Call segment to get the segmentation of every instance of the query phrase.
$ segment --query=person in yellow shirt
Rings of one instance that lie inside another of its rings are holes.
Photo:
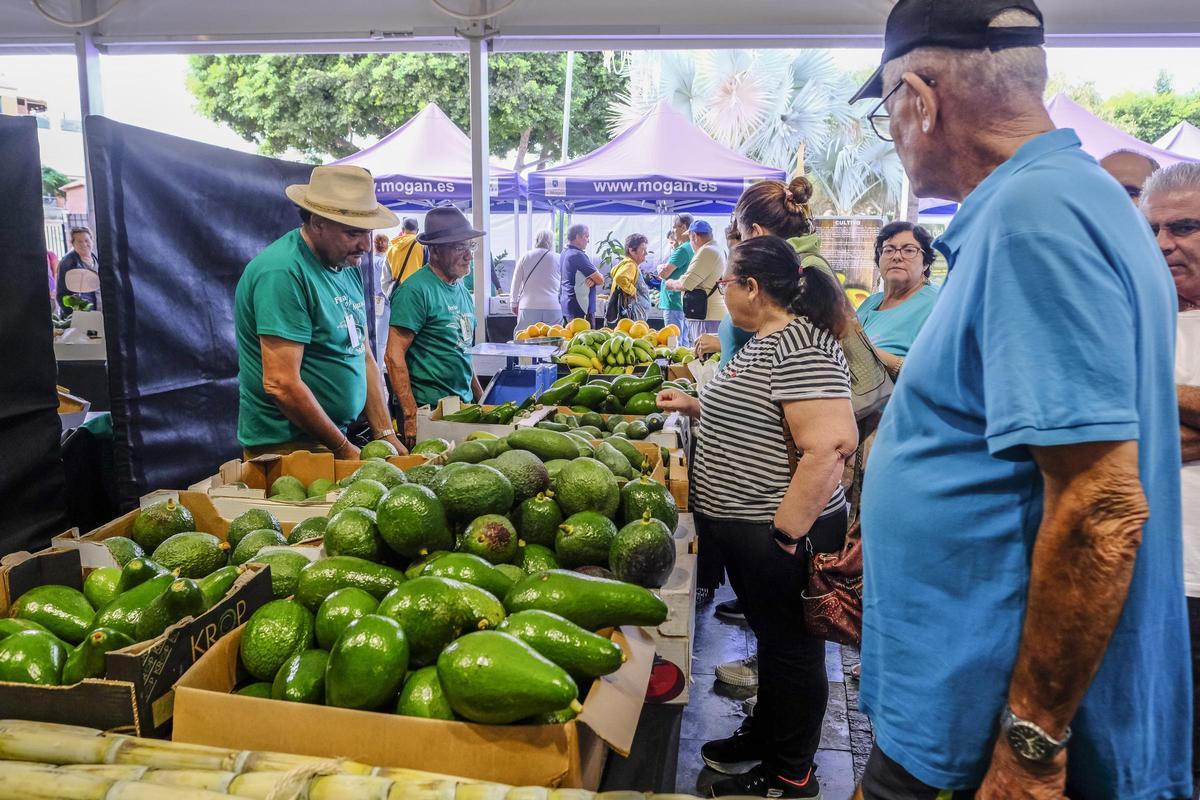
[[[628,318],[634,320],[645,320],[648,315],[648,309],[638,302],[640,275],[640,265],[646,260],[648,239],[644,234],[634,233],[627,237],[625,243],[625,258],[612,268],[612,292],[606,317],[612,316],[614,321],[620,318]]]
[[[424,265],[424,248],[417,240],[419,229],[417,219],[408,217],[403,220],[401,233],[392,240],[388,248],[386,257],[391,273],[391,286],[387,287],[388,295],[396,284],[401,284]]]

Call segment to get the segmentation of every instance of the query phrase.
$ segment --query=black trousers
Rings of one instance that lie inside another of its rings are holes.
[[[1200,780],[1200,598],[1186,597],[1190,634],[1193,688],[1193,775]],[[1200,790],[1200,782],[1196,787]]]
[[[808,557],[803,545],[793,557],[781,550],[772,537],[769,524],[710,518],[696,515],[697,527],[718,545],[729,579],[758,642],[759,697],[749,729],[764,754],[764,766],[778,775],[801,780],[808,774],[820,741],[828,697],[828,685],[825,668],[825,642],[808,634],[803,623],[800,598],[807,579]],[[809,534],[817,548],[826,551],[839,548],[846,531],[846,515],[843,511],[818,520]]]

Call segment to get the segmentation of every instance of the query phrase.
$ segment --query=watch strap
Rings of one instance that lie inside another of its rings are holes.
[[[792,537],[772,524],[771,527],[771,532],[774,539],[780,543],[789,546],[795,546],[800,544],[801,539]]]

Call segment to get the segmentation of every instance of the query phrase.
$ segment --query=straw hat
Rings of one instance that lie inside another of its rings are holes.
[[[331,166],[318,166],[313,169],[308,184],[289,185],[285,190],[288,198],[298,206],[322,217],[359,229],[378,229],[396,227],[399,223],[399,218],[376,200],[374,181],[370,172],[363,168],[354,166],[335,165]]]

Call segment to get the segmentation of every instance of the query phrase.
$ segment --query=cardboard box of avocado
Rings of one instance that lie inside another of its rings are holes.
[[[206,578],[193,582],[137,565],[126,571],[83,568],[78,550],[52,548],[34,554],[14,552],[0,561],[0,716],[93,727],[145,736],[167,736],[173,712],[173,684],[196,660],[272,598],[269,570],[261,565],[216,569]]]
[[[522,427],[530,426],[545,418],[553,410],[548,408],[533,408],[522,410],[515,404],[507,404],[502,406],[465,404],[456,396],[442,398],[435,408],[422,407],[417,410],[417,440],[442,439],[452,442],[462,442],[472,433],[484,433],[499,437],[503,437]]]

